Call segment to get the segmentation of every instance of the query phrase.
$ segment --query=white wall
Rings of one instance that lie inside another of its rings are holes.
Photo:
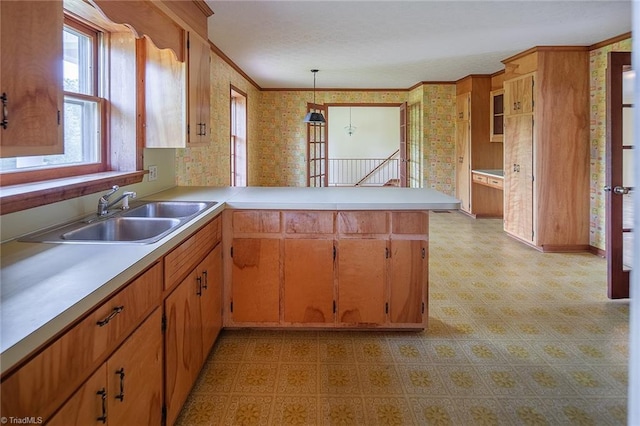
[[[0,230],[0,236],[2,243],[28,233],[83,217],[96,211],[98,197],[102,192],[59,202],[10,214],[2,215],[2,226]],[[158,179],[152,182],[148,182],[148,175],[146,175],[141,183],[123,187],[118,191],[118,195],[125,191],[135,191],[139,199],[175,186],[175,149],[144,149],[144,168],[147,169],[149,165],[158,165]]]
[[[376,107],[329,107],[327,116],[328,124],[328,158],[386,158],[399,148],[400,138],[399,124],[400,120],[399,107]],[[351,124],[358,128],[351,137],[344,128],[349,125],[349,112],[351,108]]]

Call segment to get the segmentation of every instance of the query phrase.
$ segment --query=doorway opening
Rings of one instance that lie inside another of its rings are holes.
[[[327,106],[328,186],[411,186],[419,180],[408,176],[418,172],[418,168],[411,164],[411,158],[416,148],[409,142],[414,139],[409,134],[412,126],[408,125],[409,113],[406,104],[332,104]]]

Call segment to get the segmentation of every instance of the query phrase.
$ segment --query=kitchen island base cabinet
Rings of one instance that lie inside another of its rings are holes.
[[[124,425],[159,425],[162,421],[162,349],[161,310],[157,309],[97,371],[71,397],[46,424],[54,426]]]

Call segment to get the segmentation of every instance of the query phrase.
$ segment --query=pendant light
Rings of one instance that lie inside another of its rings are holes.
[[[305,115],[303,122],[313,124],[323,124],[327,122],[321,112],[310,112]],[[313,107],[314,109],[316,104],[315,99],[316,74],[318,71],[316,68],[311,70],[314,76],[313,97]]]
[[[350,137],[351,136],[356,132],[357,127],[353,126],[351,122],[351,106],[349,109],[349,126],[345,126],[345,129]]]

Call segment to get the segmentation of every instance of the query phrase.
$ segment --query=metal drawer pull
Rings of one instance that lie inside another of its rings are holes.
[[[100,421],[104,424],[106,423],[107,418],[107,414],[106,403],[107,393],[105,388],[103,388],[99,391],[97,391],[97,396],[98,394],[101,398],[102,402],[101,401],[102,409],[102,415],[95,420]]]
[[[196,294],[199,296],[203,295],[202,294],[202,277],[198,276],[197,278],[196,276],[197,285],[197,289]]]
[[[202,286],[204,289],[208,289],[208,275],[207,271],[203,271],[202,276],[203,274],[204,280],[204,282]]]
[[[8,110],[7,106],[8,98],[6,93],[2,93],[1,97],[0,95],[0,99],[2,102],[2,120],[0,124],[1,128],[7,129],[8,123]]]
[[[124,379],[125,375],[124,368],[121,368],[114,373],[119,376],[120,380],[120,392],[119,394],[114,397],[122,402],[124,399]]]
[[[107,324],[118,314],[123,311],[124,307],[123,304],[122,306],[118,306],[114,308],[112,312],[104,319],[99,321],[97,321],[97,325],[101,327]]]

